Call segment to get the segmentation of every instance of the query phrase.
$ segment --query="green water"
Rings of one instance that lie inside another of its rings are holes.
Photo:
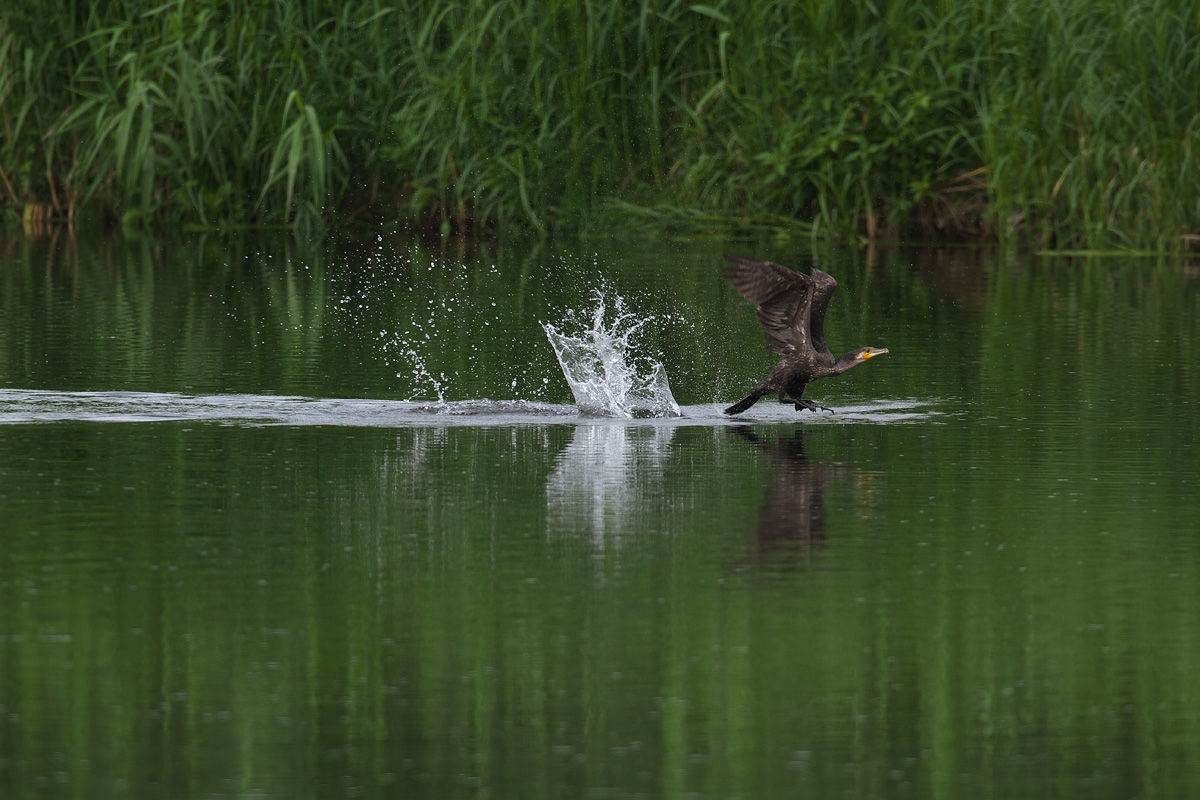
[[[286,242],[193,240],[164,245],[0,241],[0,792],[4,797],[1185,797],[1200,781],[1200,452],[1200,281],[1194,267],[1140,260],[1067,260],[967,251],[822,254],[821,266],[841,281],[826,324],[835,351],[870,343],[891,353],[807,393],[840,413],[818,416],[763,402],[735,425],[719,415],[771,366],[752,312],[719,277],[722,248],[808,265],[807,249],[723,242],[518,244],[442,252],[391,240],[311,251]],[[627,421],[580,418],[540,324],[589,316],[597,287],[645,320],[638,354],[663,363],[684,419]]]

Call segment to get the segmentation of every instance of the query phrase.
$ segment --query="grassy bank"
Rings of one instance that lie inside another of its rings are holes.
[[[459,230],[515,225],[545,230],[607,225],[615,215],[660,224],[704,225],[713,220],[882,238],[970,238],[1019,235],[1056,247],[1186,247],[1200,230],[1200,91],[1200,3],[1069,0],[955,3],[920,0],[883,4],[765,0],[698,4],[528,0],[276,4],[268,2],[14,2],[0,11],[0,196],[9,214],[67,216],[92,208],[130,224],[288,224],[314,229],[345,219],[418,221]]]

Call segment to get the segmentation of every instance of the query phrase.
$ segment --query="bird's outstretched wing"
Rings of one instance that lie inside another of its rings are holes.
[[[811,278],[814,289],[809,314],[809,323],[812,345],[818,353],[833,358],[825,341],[823,322],[826,311],[832,295],[838,284],[834,278],[818,269],[813,268]]]
[[[814,346],[813,335],[817,334],[824,347],[823,329],[819,324],[815,330],[810,328],[810,318],[814,305],[814,300],[826,279],[836,288],[836,282],[829,276],[819,272],[821,282],[780,265],[725,253],[724,258],[731,266],[724,273],[742,296],[758,306],[758,318],[765,330],[767,346],[772,352],[785,356]],[[824,292],[818,319],[822,320],[832,288]]]

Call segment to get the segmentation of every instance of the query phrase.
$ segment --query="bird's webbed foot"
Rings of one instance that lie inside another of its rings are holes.
[[[800,399],[794,399],[794,406],[796,411],[800,411],[806,409],[814,412],[825,411],[832,413],[836,413],[834,409],[821,405],[810,400]]]

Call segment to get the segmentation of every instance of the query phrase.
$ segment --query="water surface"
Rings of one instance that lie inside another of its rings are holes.
[[[797,266],[813,263],[808,249],[738,243],[498,245],[448,252],[390,240],[318,249],[282,242],[195,240],[168,245],[4,242],[0,276],[0,785],[5,796],[558,797],[979,796],[1182,797],[1200,780],[1200,499],[1197,495],[1200,293],[1194,269],[1156,261],[1056,260],[966,251],[820,254],[820,265],[840,280],[826,326],[835,351],[870,343],[891,353],[840,378],[813,384],[808,395],[838,412],[816,415],[765,401],[735,421],[719,413],[771,367],[752,310],[720,279],[719,250],[747,251]],[[663,365],[681,416],[624,420],[580,412],[542,326],[587,326],[599,291],[643,320],[630,357]]]

